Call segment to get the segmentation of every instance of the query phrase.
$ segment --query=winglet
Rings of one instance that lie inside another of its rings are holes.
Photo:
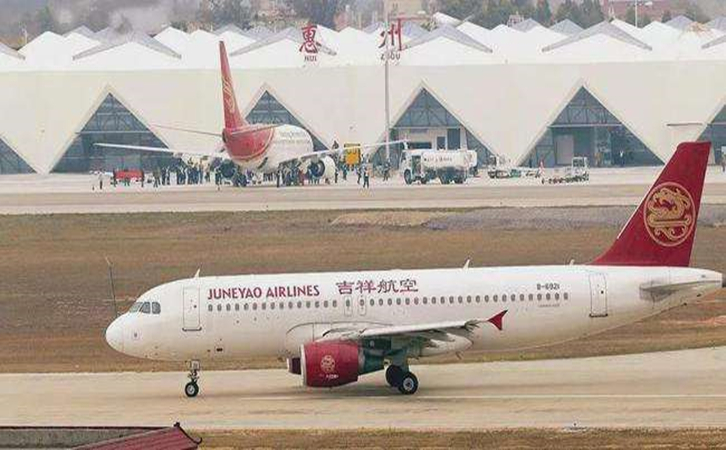
[[[502,331],[503,327],[503,318],[507,312],[509,310],[503,310],[503,311],[492,317],[488,319],[488,322],[492,324],[500,331]]]

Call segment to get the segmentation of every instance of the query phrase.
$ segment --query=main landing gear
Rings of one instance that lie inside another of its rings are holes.
[[[415,375],[399,366],[390,364],[386,370],[386,380],[391,387],[396,387],[399,391],[401,393],[405,395],[412,395],[418,390],[418,381]]]
[[[192,398],[197,396],[199,392],[198,380],[199,378],[200,365],[199,361],[189,361],[189,372],[188,376],[190,380],[185,386],[184,389],[186,396]]]

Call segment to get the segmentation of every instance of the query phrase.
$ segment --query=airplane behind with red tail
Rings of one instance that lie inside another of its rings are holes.
[[[183,132],[212,136],[221,138],[225,151],[221,153],[172,149],[167,148],[106,143],[96,143],[96,147],[153,152],[209,158],[216,158],[231,162],[242,169],[260,173],[274,173],[286,168],[301,168],[310,171],[313,176],[328,179],[334,178],[336,166],[333,156],[339,156],[343,149],[335,149],[314,151],[312,138],[309,132],[300,127],[286,124],[250,124],[243,118],[236,99],[230,67],[224,42],[220,41],[219,45],[224,121],[222,132],[203,131],[177,127],[156,125],[157,127]],[[374,143],[359,146],[366,157],[386,143]],[[396,144],[404,141],[392,141],[388,144]],[[232,177],[229,172],[225,176]]]

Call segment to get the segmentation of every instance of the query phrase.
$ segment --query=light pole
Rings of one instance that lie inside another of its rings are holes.
[[[385,163],[390,165],[390,110],[389,87],[389,60],[390,56],[389,47],[390,18],[390,14],[387,8],[387,2],[384,2],[385,25],[384,36],[385,40],[384,53],[384,79],[385,113]]]

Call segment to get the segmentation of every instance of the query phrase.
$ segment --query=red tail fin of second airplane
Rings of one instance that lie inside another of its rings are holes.
[[[624,227],[611,247],[591,264],[595,265],[644,266],[676,266],[685,267],[689,265],[700,205],[705,175],[711,144],[707,142],[681,143],[675,153],[666,165],[638,208]]]
[[[236,99],[226,50],[224,42],[220,41],[219,45],[221,68],[222,80],[225,128],[232,129],[237,129],[248,125],[241,116]]]

